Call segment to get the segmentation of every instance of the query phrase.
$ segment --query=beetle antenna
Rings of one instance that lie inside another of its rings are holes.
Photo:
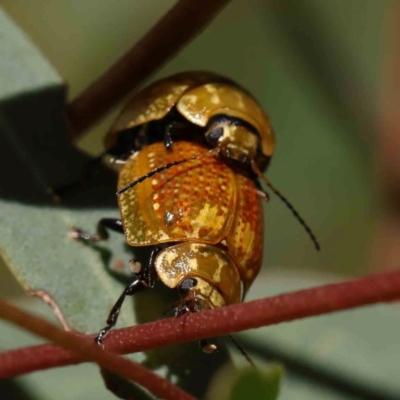
[[[234,338],[231,334],[228,334],[228,336],[236,347],[249,363],[253,368],[257,368],[255,364],[252,360],[250,356],[248,354]]]
[[[291,211],[295,217],[304,228],[312,241],[317,251],[321,249],[318,241],[312,230],[294,207],[289,201],[279,190],[274,187],[271,183],[260,171],[258,167],[253,160],[251,164],[253,170],[261,179],[281,200]]]
[[[214,155],[218,154],[219,150],[218,148],[214,148],[203,152],[198,155],[188,158],[184,158],[180,160],[173,161],[162,166],[155,168],[145,175],[131,182],[127,185],[117,191],[115,194],[120,195],[128,190],[133,187],[147,179],[165,170],[180,164],[191,161],[199,159],[209,154]]]

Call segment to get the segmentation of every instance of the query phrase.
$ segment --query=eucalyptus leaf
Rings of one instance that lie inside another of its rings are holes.
[[[257,399],[274,400],[278,399],[280,383],[283,375],[283,369],[281,365],[278,364],[268,367],[268,370],[263,373],[254,369],[250,369],[243,371],[233,386],[230,400],[238,400]]]
[[[87,158],[72,146],[66,123],[65,112],[66,91],[64,83],[57,73],[6,15],[0,13],[0,52],[2,56],[0,79],[0,96],[1,100],[0,119],[0,167],[2,171],[0,228],[1,254],[15,276],[25,289],[43,289],[56,300],[67,322],[77,331],[94,332],[102,326],[108,310],[122,290],[121,284],[111,278],[104,268],[99,254],[72,240],[68,235],[72,225],[81,225],[93,230],[97,219],[105,214],[118,215],[115,205],[113,174],[101,174],[73,200],[72,205],[55,205],[51,195],[51,188],[77,178]],[[124,312],[120,322],[135,323],[133,313]],[[90,203],[104,206],[94,212],[90,207]],[[104,201],[110,202],[107,208]]]
[[[2,174],[2,184],[0,188],[0,251],[3,259],[21,285],[27,290],[43,290],[55,300],[66,322],[71,328],[83,333],[94,333],[104,326],[109,311],[122,292],[123,288],[132,278],[129,268],[129,260],[133,258],[146,262],[148,257],[148,249],[134,250],[126,245],[123,235],[114,233],[107,242],[89,246],[70,238],[71,226],[79,226],[88,231],[94,233],[99,219],[103,217],[119,217],[115,192],[117,178],[115,172],[101,166],[88,182],[65,196],[60,203],[55,203],[52,189],[70,183],[78,178],[90,159],[75,148],[71,143],[65,112],[66,91],[62,79],[25,36],[4,14],[0,14],[0,53],[8,67],[2,67],[3,73],[0,77],[0,170]],[[218,354],[212,357],[202,353],[196,342],[157,350],[132,354],[133,358],[198,396],[202,395],[212,374],[229,357],[222,344]],[[125,301],[117,326],[121,327],[159,319],[177,299],[173,291],[158,286],[152,291],[141,293]],[[0,347],[4,348],[5,339],[1,339]]]
[[[242,400],[253,399],[274,400],[278,399],[280,385],[284,371],[283,366],[279,364],[270,364],[261,368],[246,367],[236,369],[231,365],[225,365],[214,377],[207,394],[207,400]]]

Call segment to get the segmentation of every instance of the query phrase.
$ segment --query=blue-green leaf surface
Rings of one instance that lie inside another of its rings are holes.
[[[0,166],[3,182],[0,188],[0,236],[1,256],[16,278],[25,289],[44,290],[56,301],[66,321],[73,329],[87,333],[96,332],[104,326],[108,312],[132,277],[129,273],[128,262],[132,257],[146,259],[146,250],[135,254],[126,246],[123,235],[113,234],[108,242],[91,247],[75,241],[68,236],[73,225],[82,227],[93,233],[99,219],[103,217],[119,217],[115,194],[116,174],[103,168],[85,185],[67,197],[59,204],[55,204],[49,188],[65,184],[78,177],[88,159],[71,145],[65,115],[65,87],[61,79],[50,65],[5,14],[0,14],[0,31],[4,41],[0,53],[6,55],[7,68],[3,68],[4,74],[0,76],[1,111],[0,120]],[[188,344],[150,352],[133,354],[133,358],[196,394],[201,395],[214,370],[228,358],[222,347],[219,354],[211,358],[201,352],[196,344]],[[141,294],[126,300],[118,322],[118,328],[160,318],[176,299],[169,291],[157,287],[153,292]],[[0,348],[5,349],[17,346],[12,334],[7,341],[4,337],[0,342]],[[121,272],[114,271],[113,266],[122,264],[126,269]],[[11,83],[19,77],[20,81],[14,87]],[[2,87],[7,87],[6,93],[1,92]],[[25,64],[27,68],[17,68]],[[2,86],[3,81],[10,84]],[[32,61],[32,69],[28,68]]]
[[[274,400],[278,399],[279,392],[284,370],[281,364],[270,364],[267,366],[259,366],[259,368],[255,368],[248,366],[238,369],[234,369],[232,365],[224,366],[214,377],[207,394],[207,400],[211,400],[215,399],[222,400],[242,400],[253,399]]]
[[[103,323],[107,311],[121,291],[121,285],[109,276],[98,253],[70,239],[68,235],[71,225],[79,225],[93,231],[97,219],[104,215],[118,215],[116,208],[112,206],[113,201],[109,201],[109,207],[105,206],[104,199],[96,185],[102,185],[101,189],[109,189],[111,200],[113,191],[112,177],[105,176],[93,183],[91,197],[84,202],[78,198],[72,205],[55,205],[49,193],[50,187],[69,182],[77,177],[86,158],[71,146],[65,118],[65,85],[56,72],[5,14],[0,13],[0,51],[2,58],[0,65],[0,96],[1,100],[0,119],[0,167],[2,171],[0,228],[0,243],[2,255],[18,280],[27,289],[43,289],[56,299],[68,323],[75,329],[85,332],[95,332]],[[128,310],[121,317],[124,322],[133,321],[133,313]],[[95,210],[91,206],[98,198],[101,206]]]

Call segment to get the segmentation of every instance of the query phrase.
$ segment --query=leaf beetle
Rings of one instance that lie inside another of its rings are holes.
[[[141,91],[129,101],[106,136],[104,142],[109,154],[114,154],[119,157],[139,149],[152,141],[163,140],[166,147],[170,149],[173,147],[173,136],[188,127],[190,136],[200,134],[207,145],[219,148],[223,156],[243,163],[254,159],[261,171],[265,169],[274,151],[275,143],[274,134],[268,118],[255,99],[237,84],[231,80],[210,72],[195,71],[179,73],[156,82]]]
[[[176,309],[175,315],[228,305],[241,301],[261,268],[263,235],[263,221],[261,199],[268,200],[268,194],[262,190],[259,179],[263,180],[286,204],[306,230],[318,249],[318,242],[309,227],[283,195],[261,174],[268,166],[275,144],[274,134],[268,118],[257,102],[247,91],[231,80],[209,72],[185,72],[157,81],[140,92],[129,101],[105,138],[107,153],[122,164],[119,174],[117,193],[121,219],[105,218],[99,221],[96,235],[90,235],[78,228],[73,231],[73,238],[91,241],[103,240],[108,237],[107,229],[124,233],[128,244],[134,247],[151,246],[152,250],[148,264],[135,270],[135,278],[125,289],[109,314],[106,327],[101,330],[95,340],[100,344],[107,333],[116,323],[124,299],[148,287],[152,288],[157,278],[181,294],[182,300]],[[208,352],[215,350],[215,346],[204,340],[199,343]]]

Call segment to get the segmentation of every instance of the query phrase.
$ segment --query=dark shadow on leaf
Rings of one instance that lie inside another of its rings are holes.
[[[54,205],[51,193],[51,188],[65,185],[78,179],[91,159],[73,146],[67,127],[64,106],[64,93],[59,89],[49,88],[41,91],[14,97],[2,103],[2,107],[0,111],[0,165],[1,177],[0,197],[5,200],[37,205]],[[116,173],[100,164],[98,169],[89,180],[63,199],[65,206],[77,208],[102,207],[117,207],[116,190]]]
[[[101,376],[107,389],[113,393],[117,397],[126,400],[148,400],[155,398],[139,386],[117,375],[103,369],[100,369]]]
[[[33,400],[37,398],[34,394],[28,392],[19,384],[13,380],[4,380],[0,382],[0,391],[2,399],[13,400]]]
[[[111,250],[98,244],[89,242],[81,241],[82,244],[92,249],[99,254],[103,267],[110,276],[118,281],[124,285],[128,284],[133,277],[123,271],[119,271],[113,268],[112,262],[113,258],[113,254]],[[122,293],[122,288],[121,291]]]

